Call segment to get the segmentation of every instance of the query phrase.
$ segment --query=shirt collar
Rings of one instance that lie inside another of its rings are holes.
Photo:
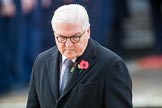
[[[63,55],[62,56],[62,65],[67,58]],[[72,60],[74,64],[77,58],[75,58],[73,59]]]

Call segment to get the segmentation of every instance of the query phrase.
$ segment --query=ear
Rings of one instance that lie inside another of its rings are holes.
[[[87,35],[89,39],[90,37],[90,28],[88,28],[86,32],[87,32]]]

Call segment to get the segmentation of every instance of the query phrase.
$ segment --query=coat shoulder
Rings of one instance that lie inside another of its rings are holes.
[[[42,52],[36,57],[41,58],[43,59],[44,57],[46,59],[50,57],[57,51],[57,47],[55,46],[47,50]]]
[[[96,42],[95,43],[96,50],[97,54],[96,52],[97,58],[97,59],[102,60],[105,62],[107,62],[108,60],[109,63],[115,61],[122,60],[123,61],[120,56],[115,53],[107,48],[103,46]]]
[[[42,64],[43,66],[44,62],[45,64],[47,60],[52,57],[52,55],[56,53],[57,51],[58,53],[57,48],[56,46],[53,47],[47,50],[40,53],[36,58],[35,63],[37,60],[37,62],[40,66]]]

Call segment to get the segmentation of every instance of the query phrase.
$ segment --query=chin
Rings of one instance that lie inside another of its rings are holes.
[[[68,59],[72,59],[76,57],[77,56],[75,56],[70,53],[67,54],[67,52],[64,56],[68,58]]]

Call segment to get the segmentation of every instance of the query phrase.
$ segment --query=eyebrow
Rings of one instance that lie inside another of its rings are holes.
[[[78,35],[82,32],[79,32],[75,34],[69,37],[73,37]],[[65,36],[58,34],[55,32],[58,36],[64,37],[68,37],[66,36]]]

